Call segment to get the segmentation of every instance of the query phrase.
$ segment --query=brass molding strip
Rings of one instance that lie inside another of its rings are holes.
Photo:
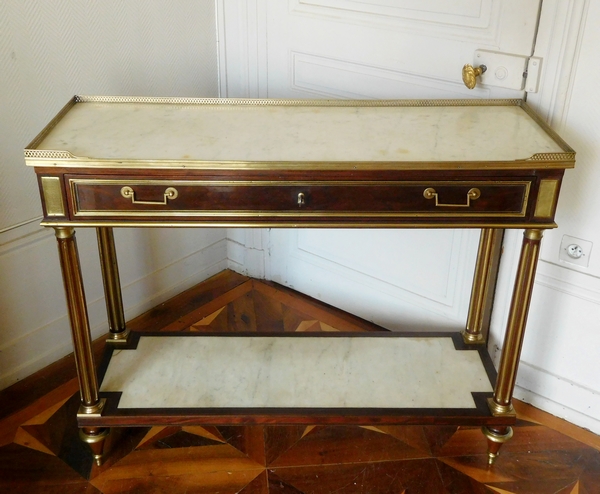
[[[206,98],[172,97],[117,96],[77,95],[72,99],[77,103],[143,103],[166,104],[201,105],[276,106],[291,106],[350,107],[358,106],[363,107],[421,107],[452,106],[456,107],[469,106],[521,106],[523,102],[521,99],[400,99],[369,100],[319,99],[279,99],[257,98]]]
[[[386,182],[366,181],[362,182],[340,181],[215,181],[192,180],[188,181],[172,180],[147,180],[69,179],[69,186],[73,199],[74,216],[99,217],[117,217],[121,216],[140,217],[228,217],[272,217],[281,218],[302,216],[311,218],[330,217],[362,217],[366,218],[383,217],[388,218],[487,217],[525,217],[529,196],[531,183],[527,181],[496,181],[492,182],[478,181],[394,181]],[[458,212],[448,212],[415,210],[411,211],[304,211],[300,212],[296,211],[262,210],[201,210],[187,209],[163,211],[159,210],[125,210],[121,209],[91,210],[80,209],[77,191],[78,184],[87,185],[146,185],[199,187],[212,186],[225,186],[229,187],[242,186],[285,187],[315,186],[338,187],[399,186],[428,187],[432,185],[441,186],[471,186],[490,187],[523,186],[524,193],[520,211],[506,212],[475,212],[466,210]]]
[[[521,229],[531,228],[533,224],[526,222],[512,223],[496,223],[488,222],[477,224],[470,222],[451,222],[447,221],[435,222],[412,222],[408,221],[386,222],[347,221],[331,222],[321,222],[300,220],[296,221],[218,221],[214,220],[206,221],[189,221],[185,220],[173,221],[108,220],[90,220],[58,221],[46,220],[39,223],[45,227],[68,227],[72,228],[79,227],[139,227],[186,228],[195,227],[218,228],[326,228],[369,228],[373,229],[388,228],[436,228],[443,229],[466,228],[475,229],[488,228]],[[558,227],[555,222],[534,224],[536,229],[552,229]]]
[[[525,160],[487,162],[483,161],[384,161],[316,162],[305,161],[295,162],[223,161],[173,160],[123,160],[76,157],[67,151],[29,150],[25,150],[26,166],[50,168],[58,167],[63,168],[121,169],[170,170],[175,169],[220,171],[241,170],[322,170],[351,170],[378,171],[385,170],[394,171],[415,170],[419,171],[430,170],[462,170],[485,171],[516,170],[525,171],[539,169],[565,169],[574,168],[575,163],[570,154],[556,153],[537,154]]]

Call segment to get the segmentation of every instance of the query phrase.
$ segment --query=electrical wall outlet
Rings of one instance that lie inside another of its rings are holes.
[[[583,267],[588,267],[593,243],[589,241],[566,235],[563,235],[560,247],[559,256],[559,260],[565,263],[577,265]]]

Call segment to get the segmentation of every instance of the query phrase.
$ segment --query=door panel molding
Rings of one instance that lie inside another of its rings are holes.
[[[378,17],[388,18],[404,21],[442,24],[446,26],[453,26],[483,28],[489,28],[493,12],[497,8],[491,0],[464,0],[452,3],[452,8],[448,8],[448,2],[436,0],[406,0],[400,5],[396,2],[381,0],[367,0],[363,1],[347,0],[290,0],[290,11],[330,16],[334,14],[338,15],[357,16],[361,14],[369,14],[364,20],[368,22],[369,18]]]
[[[490,0],[462,0],[460,3],[430,0],[426,2],[412,0],[407,7],[400,7],[389,1],[381,0],[360,1],[350,0],[288,0],[290,14],[307,16],[379,28],[387,28],[430,37],[467,40],[481,44],[481,48],[495,49],[510,52],[518,52],[525,38],[530,40],[534,31],[539,7],[538,1],[506,0],[497,3]],[[510,26],[515,9],[531,20],[520,27],[520,31],[516,33],[512,29],[508,35],[506,27]],[[462,15],[452,14],[447,5],[464,10]]]
[[[340,230],[329,230],[316,232],[312,230],[301,230],[292,232],[290,253],[294,258],[315,264],[342,275],[348,270],[354,272],[357,277],[369,277],[375,285],[386,284],[385,291],[408,303],[453,319],[462,324],[462,315],[466,316],[466,307],[459,306],[464,294],[460,290],[469,291],[473,275],[476,247],[474,239],[478,238],[480,232],[471,230],[447,230],[440,232],[425,230],[399,231],[367,231],[359,234],[360,244],[356,244],[356,232]],[[436,240],[435,255],[439,254],[436,248],[443,244],[443,256],[434,259],[427,252],[431,240]],[[397,265],[393,261],[398,258],[411,258],[415,260],[414,266]],[[391,260],[385,267],[376,262],[380,256],[372,254],[379,254]],[[430,277],[421,266],[426,265],[429,260],[429,268],[435,271],[435,277]]]
[[[235,2],[224,0],[217,0],[216,5],[217,21],[219,88],[219,97],[268,98],[267,67],[267,39],[266,0],[250,0]]]
[[[479,87],[469,91],[462,83],[451,80],[430,77],[358,63],[338,58],[331,58],[318,55],[291,51],[290,55],[291,89],[299,91],[308,91],[325,96],[343,98],[371,98],[392,99],[399,94],[411,99],[424,98],[489,98],[490,90]]]

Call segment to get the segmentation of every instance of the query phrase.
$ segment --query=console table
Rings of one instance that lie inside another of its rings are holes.
[[[555,228],[554,217],[564,170],[574,166],[575,152],[521,100],[420,100],[404,101],[254,100],[75,96],[24,151],[27,165],[36,168],[43,208],[43,225],[55,229],[69,312],[81,395],[78,422],[82,439],[89,443],[99,464],[109,427],[166,424],[316,423],[345,424],[472,424],[484,426],[490,465],[511,433],[516,417],[511,403],[543,229]],[[462,333],[410,334],[204,334],[200,335],[129,333],[124,317],[112,227],[191,227],[410,228],[478,228],[482,231],[467,323]],[[525,229],[500,365],[497,374],[486,351],[482,330],[483,313],[492,280],[492,251],[502,228]],[[75,227],[96,227],[109,321],[108,360],[99,373],[94,362],[85,297],[74,231]]]

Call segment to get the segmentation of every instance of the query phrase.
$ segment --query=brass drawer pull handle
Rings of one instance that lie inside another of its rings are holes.
[[[178,191],[173,187],[168,187],[164,192],[163,197],[163,201],[140,201],[135,199],[135,193],[133,189],[128,186],[124,186],[121,190],[121,195],[125,198],[130,198],[133,204],[154,205],[166,205],[169,199],[176,199],[178,196]]]
[[[438,194],[434,188],[428,188],[424,190],[423,195],[427,199],[431,199],[435,198],[435,206],[446,207],[470,207],[471,200],[475,200],[479,198],[481,194],[480,190],[477,188],[471,188],[467,193],[467,197],[466,204],[444,204],[439,202]]]
[[[299,194],[298,192],[297,204],[298,202],[298,207],[301,207],[305,205],[305,194],[301,192]]]

